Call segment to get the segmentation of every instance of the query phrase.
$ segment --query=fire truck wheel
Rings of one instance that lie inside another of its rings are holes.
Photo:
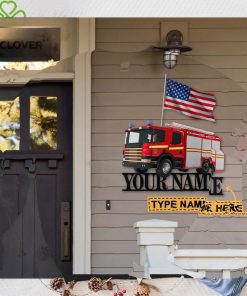
[[[201,169],[197,169],[197,172],[204,174],[210,173],[209,172],[211,167],[209,161],[205,160],[202,165]]]
[[[157,170],[157,174],[162,177],[167,177],[169,176],[171,172],[173,167],[172,162],[170,159],[167,159],[165,158],[161,160],[158,166]]]
[[[141,174],[147,172],[148,169],[134,168],[135,172],[139,174]]]

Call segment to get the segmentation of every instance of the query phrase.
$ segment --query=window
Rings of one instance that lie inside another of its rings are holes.
[[[139,129],[137,130],[133,130],[128,132],[127,142],[125,143],[130,144],[139,144],[150,143],[152,138],[152,130],[150,129]]]
[[[35,71],[44,69],[56,65],[60,59],[61,31],[59,27],[16,27],[0,27],[0,55],[1,59],[0,64],[0,70],[9,70],[20,71],[33,70]]]
[[[127,144],[128,136],[128,132],[126,132],[125,135],[125,142],[123,143]]]
[[[136,132],[130,132],[129,137],[129,143],[131,144],[135,143],[139,143],[140,133]]]
[[[0,101],[0,150],[3,152],[7,150],[19,150],[20,148],[20,104],[19,97],[15,98],[17,99],[5,101]]]
[[[57,149],[57,97],[30,96],[30,148],[33,150],[46,150]]]
[[[57,149],[57,97],[43,97],[31,96],[30,99],[30,150],[46,150]],[[19,97],[18,97],[13,100],[0,100],[0,151],[3,152],[5,151],[20,150],[20,144],[21,140],[20,135],[21,126],[20,117],[21,101]]]
[[[154,137],[153,135],[154,139],[154,142],[164,142],[165,140],[165,131],[163,130],[154,130]]]
[[[174,144],[180,144],[181,143],[181,139],[182,137],[181,133],[177,132],[173,132],[172,139],[172,144],[176,145]]]

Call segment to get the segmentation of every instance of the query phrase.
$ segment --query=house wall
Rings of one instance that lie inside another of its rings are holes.
[[[154,218],[178,221],[179,226],[175,239],[181,248],[247,248],[247,218],[199,218],[193,214],[147,214],[146,199],[149,194],[144,192],[122,192],[124,180],[121,174],[124,171],[132,171],[121,166],[124,131],[130,121],[141,125],[148,119],[154,119],[154,123],[159,124],[164,74],[167,73],[170,77],[191,85],[196,89],[215,92],[218,102],[215,113],[217,121],[215,124],[201,120],[193,122],[189,118],[172,111],[165,111],[165,121],[170,122],[174,121],[214,131],[223,139],[223,149],[226,155],[226,168],[224,172],[224,185],[231,185],[239,198],[245,197],[246,177],[246,164],[236,155],[235,146],[246,139],[235,132],[238,127],[242,131],[246,131],[246,124],[243,120],[247,115],[247,97],[244,90],[247,90],[247,19],[186,19],[168,20],[173,22],[184,23],[188,30],[187,42],[194,50],[186,57],[180,57],[178,64],[173,70],[168,70],[163,67],[161,53],[154,50],[152,46],[158,46],[161,41],[161,25],[166,19],[96,19],[96,49],[92,58],[92,258],[92,273],[130,273],[133,261],[139,262],[139,250],[136,243],[136,233],[132,227],[133,223],[139,220]],[[106,210],[104,202],[109,199],[112,203],[111,211]],[[233,198],[229,192],[224,194],[227,199]],[[246,147],[240,145],[244,156]]]

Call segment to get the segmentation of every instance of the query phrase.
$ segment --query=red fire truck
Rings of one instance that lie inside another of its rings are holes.
[[[168,124],[163,127],[153,126],[151,122],[149,122],[144,126],[136,126],[130,125],[125,134],[125,143],[123,147],[123,166],[133,167],[137,173],[144,173],[150,168],[155,168],[159,176],[166,177],[171,173],[173,169],[178,169],[182,171],[186,171],[189,169],[195,169],[200,173],[204,174],[222,171],[224,170],[224,154],[221,150],[221,139],[213,133],[177,123]]]

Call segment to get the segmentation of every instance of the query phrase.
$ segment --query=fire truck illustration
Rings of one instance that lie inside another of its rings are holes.
[[[176,123],[168,124],[163,127],[155,126],[149,121],[145,126],[136,126],[130,125],[125,134],[125,143],[123,147],[123,166],[133,167],[137,173],[144,173],[151,168],[155,168],[158,175],[163,177],[167,177],[171,173],[173,169],[178,169],[182,171],[186,171],[190,169],[195,169],[199,173],[205,174],[224,171],[224,154],[221,150],[221,139],[211,132]]]

